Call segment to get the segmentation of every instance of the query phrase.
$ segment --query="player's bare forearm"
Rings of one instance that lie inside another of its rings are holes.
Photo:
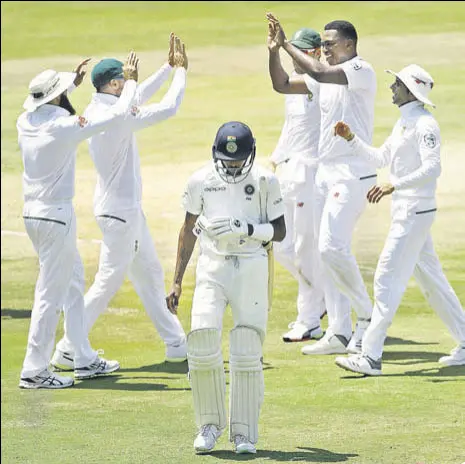
[[[274,90],[280,93],[284,93],[284,91],[289,82],[289,76],[286,72],[282,66],[279,54],[279,50],[271,51],[270,49],[269,54],[269,72]]]
[[[193,233],[193,228],[195,223],[195,219],[193,225],[186,221],[183,225],[180,231],[178,241],[178,245],[176,267],[173,282],[175,284],[181,285],[185,271],[192,255],[195,245],[197,238]]]

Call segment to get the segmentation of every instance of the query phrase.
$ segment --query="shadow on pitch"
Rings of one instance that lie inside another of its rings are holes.
[[[133,382],[142,379],[160,380],[159,379],[150,377],[126,377],[119,375],[109,375],[81,381],[71,388],[76,389],[103,390],[135,391],[190,391],[190,388],[170,388],[167,384],[143,382]],[[173,380],[168,378],[167,378],[169,380]]]
[[[439,352],[415,351],[384,351],[383,354],[383,364],[411,365],[426,363],[429,362],[437,362],[439,358],[449,353]]]
[[[16,309],[2,308],[1,311],[1,316],[2,318],[13,319],[29,319],[31,316],[32,310],[28,309]]]
[[[257,449],[257,454],[239,455],[235,454],[231,451],[221,450],[212,451],[209,455],[210,456],[229,461],[252,461],[256,459],[266,459],[272,462],[287,462],[291,461],[304,462],[331,463],[346,462],[351,458],[357,457],[359,454],[335,453],[324,449],[304,447],[296,447],[300,451],[290,452]]]
[[[413,371],[408,371],[401,373],[386,373],[384,367],[382,376],[377,378],[396,377],[428,377],[426,380],[433,383],[456,382],[465,382],[465,366],[440,366],[425,369],[421,369]],[[365,379],[371,377],[360,374],[355,374],[353,375],[345,375],[340,378],[342,379]]]
[[[385,341],[385,345],[437,345],[440,343],[436,342],[420,342],[412,340],[404,339],[396,337],[387,337]]]

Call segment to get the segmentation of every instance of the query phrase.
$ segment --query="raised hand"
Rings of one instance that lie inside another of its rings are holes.
[[[266,17],[269,22],[271,25],[274,32],[274,37],[273,39],[279,47],[283,46],[286,40],[286,36],[278,19],[271,13],[266,13]]]
[[[77,87],[82,83],[85,76],[87,72],[87,65],[91,58],[87,58],[82,61],[79,64],[73,71],[76,75],[76,76],[73,83]]]
[[[379,203],[380,200],[385,196],[392,194],[392,193],[395,189],[392,184],[388,183],[383,183],[385,184],[376,185],[371,188],[367,194],[367,198],[370,204],[371,203]]]
[[[138,77],[139,59],[134,51],[131,51],[128,56],[123,66],[123,76],[125,80],[134,79],[137,83]]]
[[[175,35],[172,31],[170,34],[169,44],[168,61],[168,62],[171,67],[173,67],[175,66],[174,62],[175,44]]]
[[[352,140],[354,138],[354,134],[351,132],[350,128],[345,122],[341,121],[340,121],[335,124],[334,129],[334,136],[338,135],[348,141]]]
[[[184,67],[187,71],[188,65],[188,60],[186,52],[185,45],[181,40],[179,37],[175,36],[174,41],[174,55],[173,59],[174,63],[174,66],[179,67]]]
[[[268,29],[267,44],[269,51],[274,52],[278,50],[279,46],[276,40],[275,41],[276,32],[275,28],[271,22],[269,22],[268,25]]]

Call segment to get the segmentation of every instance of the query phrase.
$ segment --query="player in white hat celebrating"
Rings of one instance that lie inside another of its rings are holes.
[[[283,335],[284,342],[297,342],[320,338],[324,335],[320,325],[320,318],[325,312],[323,289],[319,277],[317,246],[314,232],[313,215],[315,177],[318,159],[318,147],[320,131],[319,83],[303,72],[295,62],[292,77],[304,79],[307,89],[307,94],[287,94],[285,101],[285,121],[277,145],[270,158],[271,166],[278,171],[284,202],[287,233],[283,241],[274,245],[275,258],[296,278],[298,285],[297,308],[297,319],[289,324],[289,331]],[[291,43],[305,53],[317,59],[321,57],[321,38],[319,33],[309,28],[301,28],[292,36]],[[271,55],[276,52],[277,46],[273,39],[273,30],[269,30],[268,45]]]
[[[24,199],[23,214],[26,230],[39,257],[39,275],[37,280],[26,354],[21,374],[19,387],[29,389],[44,388],[57,389],[71,386],[74,382],[73,378],[59,376],[48,370],[61,309],[64,308],[65,332],[75,356],[74,369],[76,379],[84,379],[113,372],[119,368],[119,364],[99,357],[89,344],[84,323],[84,269],[76,246],[76,220],[72,202],[74,194],[76,150],[79,143],[125,117],[132,105],[135,95],[138,70],[138,59],[132,51],[123,69],[126,81],[119,103],[97,117],[83,118],[77,115],[67,96],[84,79],[86,60],[79,65],[75,74],[46,70],[32,80],[29,87],[30,94],[24,104],[26,112],[20,115],[17,122],[18,140],[24,167],[23,181]]]
[[[235,327],[230,331],[230,411],[229,426],[230,438],[239,454],[255,453],[258,436],[258,420],[264,396],[262,357],[262,346],[265,336],[268,317],[268,259],[264,244],[283,240],[286,233],[283,202],[278,181],[274,174],[254,164],[256,149],[255,140],[249,126],[237,121],[232,121],[222,125],[217,132],[212,150],[213,162],[193,174],[190,178],[183,197],[183,205],[186,211],[185,221],[179,234],[177,261],[172,289],[167,299],[169,308],[176,313],[182,289],[182,280],[198,236],[201,242],[196,274],[196,283],[192,305],[191,330],[188,336],[188,359],[195,417],[199,431],[194,443],[196,453],[207,453],[212,451],[227,422],[225,395],[226,386],[221,344],[224,311],[229,303]]]
[[[439,359],[440,363],[448,366],[465,365],[465,313],[456,294],[446,278],[434,249],[430,231],[436,215],[436,204],[435,195],[437,179],[441,173],[440,154],[440,129],[433,115],[425,108],[425,104],[434,106],[428,96],[434,84],[432,77],[418,65],[413,64],[404,68],[398,73],[387,71],[397,77],[391,87],[394,102],[399,108],[401,115],[389,137],[379,149],[373,148],[364,142],[342,121],[336,124],[334,133],[347,140],[354,154],[369,159],[380,168],[390,165],[390,183],[373,186],[368,195],[369,202],[377,203],[385,196],[392,194],[391,226],[376,269],[374,284],[374,308],[371,322],[363,337],[361,354],[336,358],[336,364],[347,370],[372,376],[381,375],[381,361],[384,343],[388,329],[398,308],[412,273],[429,303],[447,327],[458,345],[450,354]]]

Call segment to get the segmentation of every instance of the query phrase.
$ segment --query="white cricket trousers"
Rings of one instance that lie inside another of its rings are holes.
[[[224,313],[228,304],[230,305],[234,326],[247,326],[257,330],[263,342],[265,336],[268,317],[268,259],[264,250],[263,253],[252,257],[224,256],[201,252],[198,259],[196,271],[196,285],[193,298],[191,318],[191,329],[213,328],[222,331]]]
[[[372,311],[372,304],[355,258],[351,251],[352,235],[357,221],[365,209],[367,202],[366,196],[369,190],[376,182],[376,175],[365,176],[359,179],[344,179],[340,176],[336,176],[331,165],[320,164],[317,171],[316,178],[314,221],[320,256],[323,263],[322,273],[325,303],[328,314],[328,330],[334,334],[338,334],[350,339],[352,334],[352,326],[350,308],[353,307],[359,319],[370,319]]]
[[[56,330],[62,308],[64,309],[64,325],[70,346],[75,354],[75,367],[83,367],[89,365],[96,359],[97,353],[92,349],[88,340],[84,320],[84,269],[76,246],[76,220],[72,204],[24,206],[24,220],[26,231],[38,255],[39,263],[39,273],[36,285],[26,353],[21,374],[22,378],[33,377],[48,368],[55,342]]]
[[[290,182],[285,180],[281,181],[285,210],[286,236],[283,241],[274,243],[274,252],[276,260],[290,272],[298,282],[297,308],[298,312],[297,320],[310,328],[320,327],[320,316],[325,311],[323,289],[318,267],[319,260],[318,255],[318,246],[315,235],[315,230],[313,222],[314,212],[314,186],[316,170],[316,166],[300,166],[305,172],[304,182]]]
[[[127,274],[131,281],[157,331],[167,346],[176,346],[185,342],[185,333],[178,318],[169,311],[166,304],[165,293],[164,273],[153,243],[142,209],[139,209],[97,216],[96,220],[103,234],[98,271],[94,282],[85,296],[85,305],[87,328],[89,332],[99,315],[105,311],[110,301],[122,285]]]
[[[379,259],[374,280],[374,306],[371,323],[365,333],[362,343],[362,352],[376,361],[382,357],[384,343],[388,329],[400,304],[403,295],[412,274],[430,305],[446,326],[456,341],[461,344],[465,344],[465,313],[456,294],[447,280],[433,246],[430,230],[435,218],[435,208],[416,208],[414,204],[409,204],[404,200],[393,200],[391,209],[392,219],[390,229],[382,252]]]

